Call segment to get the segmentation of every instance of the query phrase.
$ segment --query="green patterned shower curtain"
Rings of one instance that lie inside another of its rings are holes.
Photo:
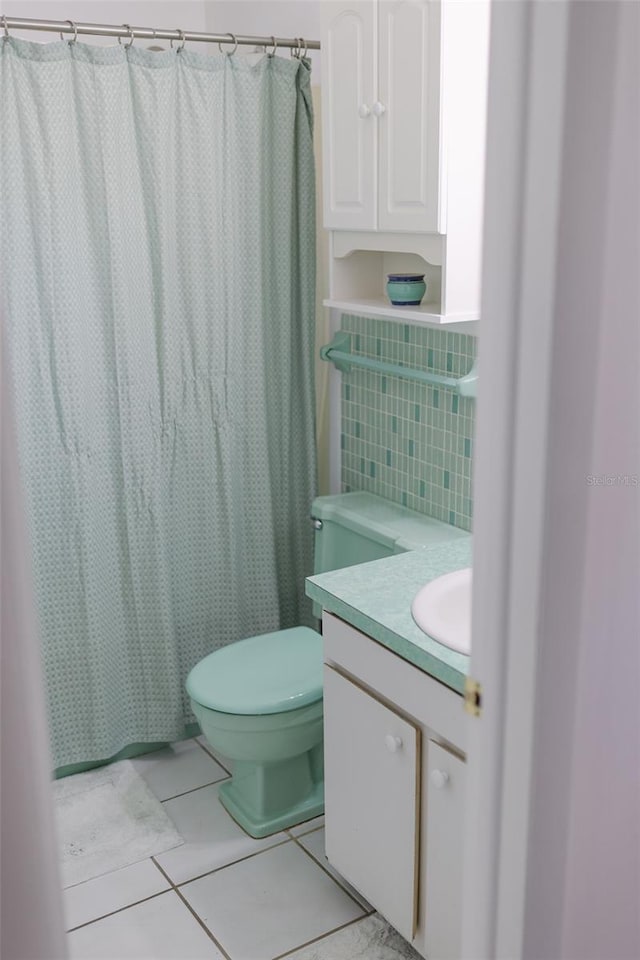
[[[309,621],[303,582],[312,565],[309,507],[315,491],[313,355],[315,249],[312,114],[308,63],[266,55],[257,64],[246,57],[60,42],[42,45],[12,38],[0,41],[0,202],[3,284],[22,469],[27,496],[55,765],[109,758],[127,744],[180,738],[191,715],[183,684],[188,670],[211,650],[248,635]]]

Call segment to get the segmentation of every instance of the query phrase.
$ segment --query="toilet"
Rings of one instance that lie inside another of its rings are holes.
[[[209,654],[190,671],[185,685],[203,734],[211,747],[232,762],[232,777],[219,788],[219,799],[233,818],[250,836],[261,838],[322,814],[324,807],[323,784],[323,711],[322,692],[323,654],[321,634],[307,627],[300,626],[239,640]],[[311,508],[315,532],[314,573],[319,573],[466,536],[461,530],[419,514],[369,493],[357,492],[316,498]],[[314,607],[316,617],[322,613]]]

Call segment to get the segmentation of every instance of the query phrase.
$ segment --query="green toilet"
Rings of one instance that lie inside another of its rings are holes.
[[[243,639],[211,653],[190,670],[186,684],[195,715],[209,744],[232,763],[232,778],[220,787],[219,798],[227,810],[247,833],[258,839],[320,815],[323,811],[323,715],[322,692],[323,655],[321,634],[307,627],[297,627]],[[312,507],[315,537],[314,573],[350,566],[463,536],[464,532],[368,493],[360,492],[316,498]]]

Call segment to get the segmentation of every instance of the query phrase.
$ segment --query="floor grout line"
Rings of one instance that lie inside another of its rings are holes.
[[[223,782],[228,779],[229,779],[227,775],[217,780],[212,781],[197,787],[195,787],[159,801],[159,802],[163,804],[206,788]]]
[[[197,745],[211,758],[217,763],[227,772],[229,776],[233,776],[231,772],[224,763],[223,763],[202,743],[196,738],[193,738]]]
[[[348,890],[342,884],[310,851],[305,848],[303,844],[298,842],[297,838],[293,837],[294,841],[307,856],[336,883],[339,888],[363,911],[363,916],[367,913],[366,909],[360,901]],[[308,837],[308,834],[303,835]]]
[[[326,824],[322,824],[318,826],[297,834],[294,834],[292,828],[290,828],[285,832],[289,833],[292,839],[296,839],[300,838],[304,836],[308,836],[312,833],[318,832],[320,830],[324,829],[325,825]]]
[[[169,884],[171,889],[175,889],[175,883],[164,869],[158,862],[156,859],[156,855],[152,855],[150,859],[156,868]]]
[[[195,881],[219,872],[229,867],[256,857],[293,841],[307,856],[318,867],[334,882],[339,889],[351,899],[362,912],[362,915],[334,928],[315,938],[304,942],[272,959],[279,960],[309,945],[319,941],[342,929],[360,921],[375,913],[375,908],[368,911],[363,906],[318,860],[298,842],[296,836],[291,838],[232,862],[186,881],[182,881],[178,884],[174,883],[161,866],[154,860],[159,870],[171,884],[172,888],[178,893],[199,922],[204,926],[224,954],[227,960],[232,960],[187,901],[180,888],[186,886]],[[302,836],[307,836],[323,827],[320,827]]]
[[[283,841],[273,846],[251,854],[246,857],[189,880],[176,884],[153,856],[149,858],[154,865],[169,885],[167,888],[135,901],[66,930],[67,934],[77,931],[107,918],[159,897],[170,892],[176,892],[181,900],[187,907],[227,960],[232,959],[210,930],[194,910],[181,891],[180,887],[217,872],[235,864],[267,852],[290,841]],[[311,940],[305,942],[278,956],[273,960],[279,960],[307,946],[325,938],[338,931],[372,915],[376,912],[374,908],[367,912],[359,902],[346,890],[336,880],[302,845],[298,844],[311,859],[364,911],[362,915]]]
[[[222,955],[227,960],[233,960],[220,942],[199,916],[178,888],[175,888],[175,892],[196,921],[211,940]]]
[[[177,882],[174,886],[181,887],[221,871],[250,859],[257,857],[261,854],[266,853],[278,847],[290,842],[294,838],[287,838],[283,840],[262,849],[255,851],[237,859],[189,879]]]
[[[170,884],[172,889],[187,908],[197,922],[222,954],[226,960],[233,960],[219,941],[196,912],[183,894],[173,882],[169,876],[153,857],[152,859],[158,869]]]
[[[351,926],[360,922],[371,914],[369,914],[362,917],[358,917],[352,920],[346,922],[317,937],[311,939],[287,951],[276,956],[271,960],[282,960],[311,945],[318,943],[336,933]]]
[[[77,925],[66,930],[66,933],[70,933],[88,926],[102,920],[115,915],[136,906],[163,895],[169,892],[173,889],[172,883],[169,887],[141,899],[127,904],[117,909],[101,915],[83,923]]]

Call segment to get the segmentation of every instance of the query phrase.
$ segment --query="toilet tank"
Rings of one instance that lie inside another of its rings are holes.
[[[468,537],[468,533],[450,525],[415,512],[367,492],[354,492],[320,497],[313,501],[311,514],[315,524],[314,574],[316,574],[401,553],[421,547]]]

